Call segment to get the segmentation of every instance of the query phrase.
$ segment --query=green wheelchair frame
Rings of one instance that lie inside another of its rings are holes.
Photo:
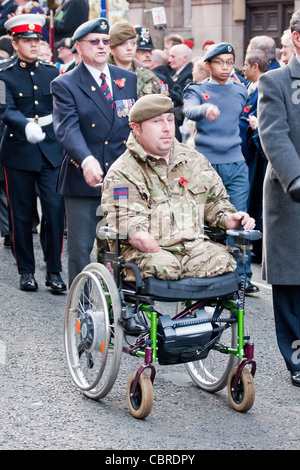
[[[158,332],[159,319],[162,315],[157,308],[157,303],[174,302],[177,310],[171,321],[175,322],[184,319],[194,322],[195,312],[201,311],[208,316],[196,322],[214,326],[218,331],[206,344],[199,346],[199,360],[183,361],[187,371],[193,381],[199,388],[213,393],[227,387],[230,404],[236,411],[245,412],[252,407],[255,397],[254,377],[256,369],[254,358],[254,345],[244,333],[245,284],[244,280],[229,291],[215,297],[203,295],[199,289],[199,299],[195,301],[186,298],[185,293],[179,301],[169,296],[157,296],[155,290],[149,294],[137,266],[125,262],[120,254],[120,241],[118,235],[112,232],[106,227],[101,227],[97,235],[101,238],[115,241],[115,251],[105,251],[104,264],[91,263],[77,276],[71,285],[67,300],[64,324],[64,341],[67,364],[73,381],[87,397],[98,400],[106,396],[114,385],[119,371],[122,353],[126,353],[144,360],[138,370],[130,375],[127,387],[127,400],[130,412],[136,418],[142,419],[150,414],[153,402],[153,386],[156,373],[155,364],[159,363],[160,341],[161,336]],[[227,230],[226,234],[234,237],[235,245],[233,255],[245,262],[247,258],[246,251],[251,248],[249,241],[261,238],[260,231]],[[131,310],[148,331],[138,337],[124,335],[122,309]],[[134,272],[136,283],[128,285],[123,282],[123,269],[130,269]],[[225,232],[206,227],[206,233],[216,242]],[[212,283],[220,280],[220,292],[224,290],[222,286],[224,275],[209,279]],[[222,312],[228,312],[226,318],[221,317]]]

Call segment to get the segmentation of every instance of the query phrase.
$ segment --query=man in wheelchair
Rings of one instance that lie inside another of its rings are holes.
[[[241,226],[247,230],[253,229],[256,223],[246,212],[238,212],[229,201],[229,197],[221,179],[205,157],[194,149],[175,140],[173,104],[169,97],[161,95],[147,95],[139,99],[132,108],[129,115],[132,131],[127,142],[127,150],[111,167],[104,179],[101,204],[109,227],[120,234],[121,242],[121,253],[126,263],[135,263],[139,268],[143,278],[153,276],[159,279],[176,280],[185,277],[212,277],[236,270],[236,262],[224,245],[211,241],[204,231],[204,224],[225,229],[234,229]],[[129,269],[125,280],[132,280]]]

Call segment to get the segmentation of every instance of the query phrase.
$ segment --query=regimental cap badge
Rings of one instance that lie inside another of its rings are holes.
[[[138,42],[137,49],[148,50],[152,50],[155,48],[153,44],[149,29],[143,26],[135,26],[135,29],[138,36]]]

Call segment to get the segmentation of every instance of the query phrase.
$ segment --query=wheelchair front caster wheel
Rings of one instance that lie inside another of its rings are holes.
[[[233,385],[234,381],[238,368],[239,367],[234,367],[231,371],[228,377],[228,393],[230,402],[232,407],[236,410],[240,412],[247,412],[252,406],[254,402],[255,396],[255,389],[254,380],[252,375],[249,369],[245,368],[243,369],[235,391],[233,389]]]
[[[132,395],[133,384],[136,376],[136,372],[132,373],[129,379],[127,389],[127,399],[129,407],[130,412],[132,416],[138,419],[143,419],[147,417],[151,411],[152,406],[153,402],[153,385],[147,373],[143,371],[139,379],[134,395]]]

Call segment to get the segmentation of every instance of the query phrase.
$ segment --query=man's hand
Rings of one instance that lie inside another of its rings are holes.
[[[83,169],[83,175],[85,180],[87,184],[93,187],[97,184],[101,183],[103,178],[103,172],[101,167],[100,164],[96,158],[92,158],[89,160],[85,162]]]
[[[159,251],[159,247],[158,243],[154,237],[148,232],[140,231],[141,232],[136,232],[136,233],[130,240],[129,238],[129,243],[136,248],[145,253],[154,253]]]
[[[236,229],[240,227],[241,224],[244,230],[250,230],[254,229],[255,225],[255,220],[249,216],[249,214],[245,212],[239,211],[228,216],[226,220],[226,225],[227,229]]]
[[[207,109],[206,108],[205,117],[210,121],[214,121],[220,115],[220,111],[218,107],[217,106],[212,104],[213,105],[209,105]]]

